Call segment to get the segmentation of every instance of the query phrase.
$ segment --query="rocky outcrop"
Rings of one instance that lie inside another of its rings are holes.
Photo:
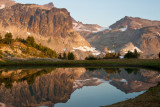
[[[31,4],[17,4],[10,7],[6,8],[0,10],[0,31],[3,36],[6,32],[10,32],[13,33],[14,37],[25,38],[29,36],[33,36],[35,38],[36,42],[48,47],[58,52],[63,52],[65,48],[69,51],[73,50],[73,47],[86,46],[90,47],[90,45],[83,37],[73,30],[72,25],[72,19],[69,12],[65,9],[64,8],[60,9],[56,8],[50,4],[44,6]]]

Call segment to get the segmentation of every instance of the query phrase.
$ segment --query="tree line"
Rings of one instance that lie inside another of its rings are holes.
[[[59,54],[58,59],[73,60],[77,59],[76,58],[75,55],[71,52],[66,53],[65,51],[63,54]]]
[[[0,43],[3,44],[11,45],[16,41],[20,42],[24,44],[28,47],[32,47],[44,53],[44,55],[49,57],[52,58],[56,58],[57,57],[57,53],[53,50],[47,47],[40,45],[42,44],[37,44],[35,41],[34,37],[28,36],[27,39],[18,38],[14,39],[13,40],[13,36],[12,33],[6,33],[3,39],[1,35],[0,36]],[[29,54],[29,50],[27,50],[26,49],[26,54],[27,52],[28,51]],[[0,54],[2,53],[1,51]]]
[[[84,59],[86,60],[92,60],[105,59],[119,59],[121,55],[119,54],[121,53],[106,53],[106,54],[103,58],[99,58],[95,56],[91,55],[89,55],[89,56]],[[135,48],[134,52],[128,51],[124,56],[124,58],[128,59],[135,58],[135,59],[140,57],[140,53],[138,53],[138,52]],[[160,60],[160,51],[158,55],[158,56]]]

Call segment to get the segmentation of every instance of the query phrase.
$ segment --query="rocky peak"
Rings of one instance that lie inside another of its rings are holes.
[[[54,2],[50,2],[50,3],[43,5],[50,8],[54,8],[55,7],[53,3]]]
[[[121,29],[126,28],[126,30],[129,29],[139,29],[145,27],[152,26],[156,26],[160,25],[160,22],[158,21],[153,21],[145,19],[142,19],[138,17],[131,17],[125,16],[125,17],[118,21],[109,27],[112,29]]]

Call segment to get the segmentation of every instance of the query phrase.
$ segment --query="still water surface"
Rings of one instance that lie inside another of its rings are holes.
[[[34,68],[30,69],[0,69],[0,102],[7,107],[29,107],[27,106],[34,107],[96,107],[113,104],[122,101],[129,99],[134,98],[139,95],[142,94],[151,87],[156,86],[160,80],[160,73],[150,70],[132,68],[103,68],[99,69],[73,68],[47,68],[43,69],[39,68]]]

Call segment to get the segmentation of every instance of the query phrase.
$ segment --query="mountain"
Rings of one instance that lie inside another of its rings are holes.
[[[36,42],[52,49],[59,53],[61,53],[65,50],[69,51],[73,51],[73,48],[82,47],[87,46],[85,47],[91,48],[89,43],[78,33],[73,29],[72,24],[72,19],[69,12],[65,9],[64,8],[60,9],[54,7],[52,3],[50,3],[47,5],[24,4],[18,4],[18,3],[10,7],[6,7],[6,8],[0,10],[0,31],[3,36],[6,32],[11,32],[14,36],[14,38],[18,37],[19,38],[24,38],[24,39],[29,36],[33,36],[35,38]],[[81,57],[84,60],[85,56],[82,57],[82,54]],[[80,56],[77,54],[81,53],[79,52],[75,55]]]
[[[91,33],[86,36],[85,34],[80,34],[83,36],[88,40],[92,47],[94,47],[99,50],[102,51],[104,51],[108,49],[114,51],[119,52],[123,55],[130,50],[133,51],[136,49],[141,53],[141,58],[156,58],[159,56],[157,55],[160,51],[160,21],[153,21],[139,18],[129,17],[125,17],[123,18],[112,25],[107,29],[106,30],[95,33]]]
[[[121,29],[121,30],[126,28],[126,30],[129,29],[138,29],[150,26],[156,26],[160,25],[160,21],[153,21],[145,19],[143,19],[136,17],[131,17],[125,16],[125,17],[115,23],[108,28],[115,29]]]

